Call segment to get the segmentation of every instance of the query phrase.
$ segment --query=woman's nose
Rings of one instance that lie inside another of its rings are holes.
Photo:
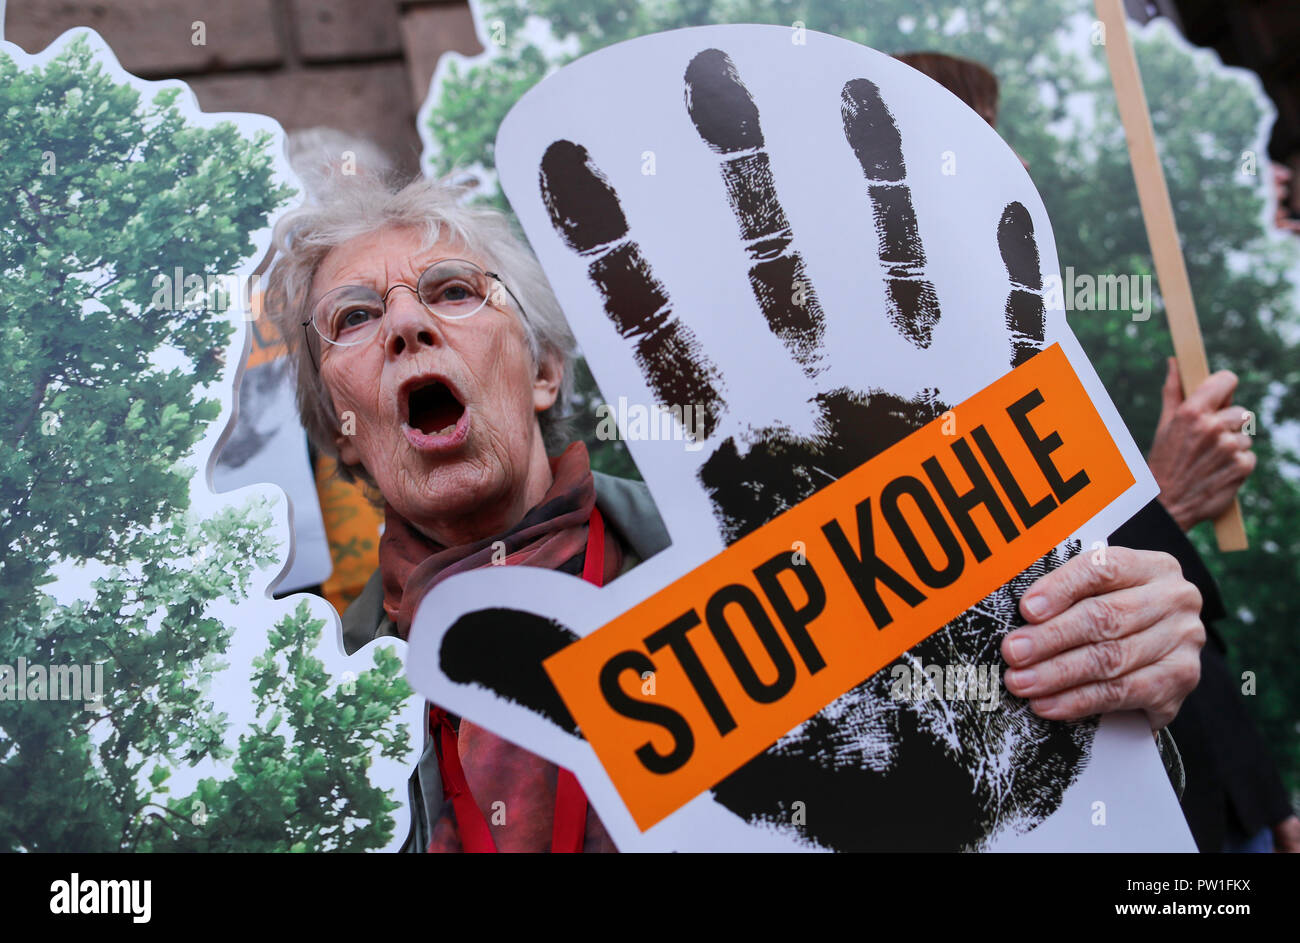
[[[395,357],[408,352],[414,353],[425,347],[439,346],[443,341],[438,320],[418,298],[413,290],[402,290],[407,286],[395,286],[399,289],[388,296],[383,321],[386,333],[385,349],[388,356]]]

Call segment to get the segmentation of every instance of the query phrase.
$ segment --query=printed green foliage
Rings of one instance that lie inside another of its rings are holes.
[[[169,800],[165,809],[152,811],[142,831],[141,850],[192,851],[363,851],[382,846],[392,835],[398,803],[368,783],[367,772],[375,756],[402,759],[410,736],[406,724],[391,724],[392,709],[410,696],[399,656],[389,648],[377,651],[374,668],[363,672],[349,685],[335,685],[314,652],[325,623],[311,617],[305,603],[271,630],[265,652],[256,659],[252,693],[257,704],[258,722],[240,739],[232,777],[223,780],[203,779],[189,797]]]
[[[87,709],[82,701],[0,699],[0,850],[62,851],[177,850],[356,850],[383,847],[392,836],[394,801],[366,778],[371,756],[401,754],[409,734],[394,718],[408,694],[395,654],[380,652],[349,695],[335,694],[313,650],[323,626],[303,608],[267,628],[267,648],[254,679],[258,719],[233,752],[223,742],[230,722],[215,706],[209,687],[230,646],[233,627],[207,614],[214,601],[245,601],[255,572],[279,562],[268,508],[258,500],[200,519],[188,510],[195,447],[221,410],[212,395],[233,331],[226,317],[194,305],[163,311],[152,306],[156,275],[228,276],[254,253],[253,237],[294,193],[274,179],[271,135],[246,138],[233,123],[195,126],[175,107],[179,90],[164,90],[149,100],[105,71],[85,38],[75,37],[44,65],[30,69],[0,54],[0,128],[6,148],[0,178],[0,442],[0,664],[104,665],[104,709]],[[218,760],[223,776],[203,779],[190,797],[169,798],[168,778],[202,760]],[[75,574],[89,589],[81,599],[55,598],[56,582]]]

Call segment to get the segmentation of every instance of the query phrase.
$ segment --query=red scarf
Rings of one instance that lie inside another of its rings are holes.
[[[437,738],[445,802],[442,816],[433,824],[429,851],[582,851],[584,843],[595,850],[615,850],[596,814],[587,809],[585,794],[570,773],[462,718],[457,731],[444,710],[430,705],[430,735]],[[582,575],[599,585],[618,574],[624,555],[617,539],[596,534],[594,481],[585,444],[576,441],[550,463],[554,481],[541,501],[508,533],[450,549],[431,541],[386,504],[386,523],[379,549],[385,609],[406,639],[417,604],[430,589],[453,574],[494,564],[543,566]],[[590,534],[593,549],[603,544],[603,568],[586,559]],[[495,543],[504,543],[504,559]]]
[[[385,503],[385,529],[380,541],[378,554],[384,589],[384,609],[397,626],[401,638],[407,639],[415,609],[427,591],[454,574],[487,566],[501,560],[498,542],[504,543],[504,565],[526,565],[560,569],[580,576],[588,534],[588,522],[595,504],[595,487],[585,443],[572,442],[560,456],[549,459],[554,481],[543,498],[517,525],[502,535],[485,538],[474,543],[447,548],[426,537]],[[612,579],[622,567],[623,554],[617,539],[605,540],[604,581]]]

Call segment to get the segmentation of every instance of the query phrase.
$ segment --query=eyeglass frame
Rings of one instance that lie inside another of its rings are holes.
[[[380,297],[382,308],[381,317],[387,314],[387,300],[392,291],[398,288],[406,288],[412,292],[423,307],[431,314],[441,320],[456,320],[443,317],[431,308],[420,295],[418,285],[428,271],[442,263],[456,261],[463,262],[477,268],[504,288],[519,310],[521,316],[526,317],[525,310],[515,294],[497,273],[487,270],[471,260],[453,257],[433,261],[424,269],[416,279],[416,288],[404,282],[396,282]],[[325,292],[312,307],[313,317],[300,323],[304,331],[307,352],[315,370],[319,375],[320,369],[312,351],[310,326],[323,342],[335,346],[351,347],[364,345],[378,333],[378,326],[371,338],[354,345],[341,345],[323,336],[315,325],[314,307],[331,292]],[[482,305],[469,315],[461,316],[466,320],[492,303],[486,296]],[[336,292],[339,288],[354,287],[370,287],[345,285],[331,290]]]

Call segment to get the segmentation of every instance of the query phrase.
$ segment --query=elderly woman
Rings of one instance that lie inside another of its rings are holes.
[[[394,192],[371,178],[358,177],[281,220],[275,236],[279,259],[270,277],[266,302],[297,364],[299,409],[315,448],[337,457],[342,474],[372,484],[382,499],[386,519],[377,574],[345,615],[345,639],[352,650],[380,634],[407,635],[418,600],[432,585],[455,573],[495,563],[545,566],[604,582],[669,543],[644,486],[592,473],[583,444],[565,445],[556,405],[566,400],[574,342],[537,260],[515,239],[501,213],[459,204],[456,192],[422,180]],[[1166,555],[1116,549],[1122,567],[1089,569],[1084,555],[1038,581],[1023,599],[1028,626],[1009,635],[1003,651],[1016,669],[1006,676],[1043,716],[1066,720],[1112,709],[1145,708],[1155,729],[1165,726],[1196,681],[1197,652],[1203,639],[1197,594]],[[614,850],[571,775],[482,729],[432,707],[429,743],[412,783],[413,846],[433,850]],[[510,810],[509,827],[490,823],[492,803],[501,799]]]

